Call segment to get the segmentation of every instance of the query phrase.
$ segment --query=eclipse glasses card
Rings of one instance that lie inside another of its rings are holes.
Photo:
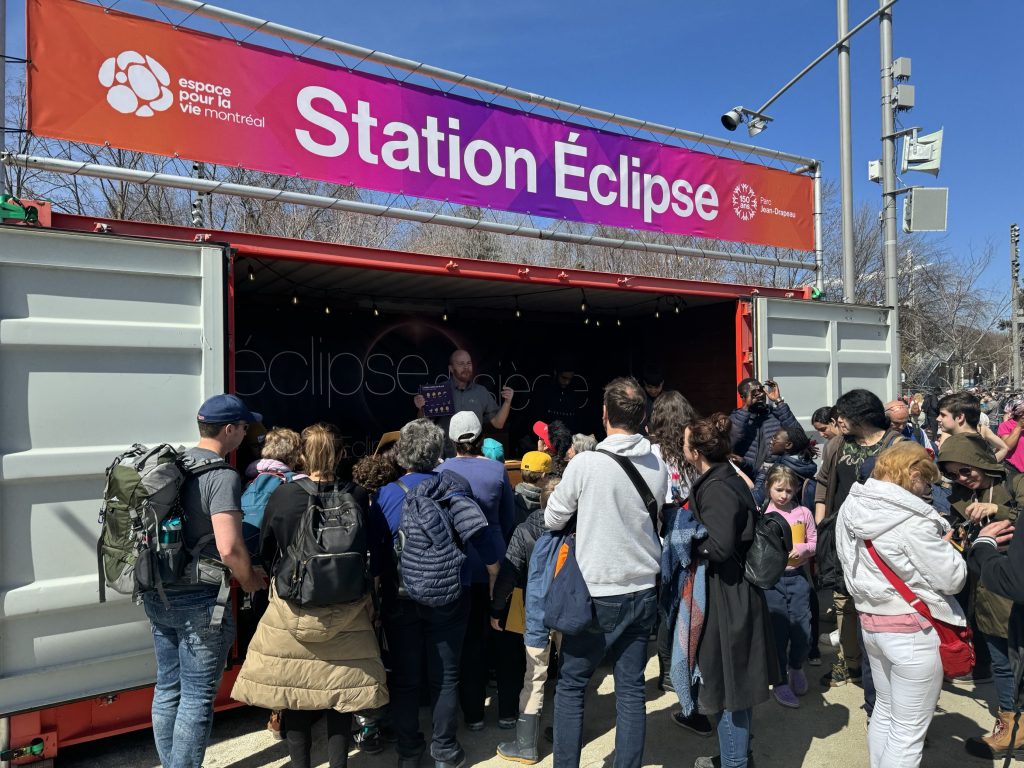
[[[423,410],[426,417],[446,417],[454,414],[454,404],[450,386],[446,384],[419,386],[418,391],[425,401]]]

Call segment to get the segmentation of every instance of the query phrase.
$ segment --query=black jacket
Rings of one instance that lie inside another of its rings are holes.
[[[537,509],[530,514],[527,519],[516,527],[508,546],[494,587],[491,608],[491,616],[495,618],[504,618],[509,598],[515,587],[526,588],[530,561],[536,541],[545,531],[543,509]]]
[[[972,575],[979,578],[982,585],[991,592],[1014,601],[1009,618],[1007,634],[1011,660],[1015,670],[1019,669],[1024,648],[1024,535],[1018,527],[1014,534],[1007,552],[1001,554],[990,540],[978,539],[967,552],[967,562]]]
[[[698,693],[698,709],[705,714],[746,709],[769,699],[769,686],[780,680],[770,619],[764,593],[745,579],[743,573],[743,560],[753,541],[756,510],[750,491],[731,465],[724,463],[715,466],[700,477],[693,486],[691,502],[696,519],[708,529],[708,536],[697,545],[697,556],[707,562],[707,603],[705,623],[697,651],[697,660],[704,682]]]

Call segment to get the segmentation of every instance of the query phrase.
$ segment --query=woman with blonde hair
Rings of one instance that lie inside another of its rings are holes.
[[[868,732],[870,768],[910,767],[920,765],[924,741],[941,689],[943,674],[937,633],[930,621],[902,596],[872,556],[871,551],[925,604],[935,619],[962,627],[967,623],[955,597],[965,583],[967,572],[964,560],[950,542],[950,526],[923,498],[940,475],[925,449],[915,442],[903,441],[880,453],[870,478],[863,484],[855,484],[838,512],[836,533],[837,552],[849,591],[858,612],[877,697]]]
[[[346,765],[353,712],[380,707],[388,702],[385,674],[373,625],[373,607],[369,591],[357,585],[345,585],[363,597],[320,607],[301,607],[280,597],[275,588],[278,578],[273,579],[268,609],[260,621],[231,695],[246,704],[283,711],[281,729],[288,746],[292,767],[309,768],[312,725],[323,716],[326,720],[329,768],[341,768]],[[378,540],[367,517],[366,491],[338,482],[334,473],[342,455],[336,430],[328,424],[317,424],[303,429],[298,464],[309,480],[283,483],[269,499],[263,523],[261,554],[264,562],[277,563],[293,542],[313,491],[328,507],[328,499],[340,500],[348,496],[359,507],[369,543]]]

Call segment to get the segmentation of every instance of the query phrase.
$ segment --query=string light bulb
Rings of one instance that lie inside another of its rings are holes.
[[[330,305],[325,303],[324,310],[324,314],[328,316],[331,314],[331,310]]]
[[[379,307],[375,304],[377,303],[373,303],[372,308],[372,313],[374,317],[378,317],[380,316],[380,312]]]
[[[297,291],[293,290],[291,296],[291,304],[296,307],[299,303],[299,297]]]
[[[522,313],[518,303],[518,299],[516,296],[515,301],[515,308],[514,312],[517,319],[522,317]]]
[[[674,303],[674,313],[678,315],[681,311],[680,304],[678,300],[678,298]]]
[[[621,317],[617,317],[616,320],[616,324],[619,328],[620,327],[622,326],[622,322]]]
[[[595,320],[595,325],[596,327],[600,327],[601,325],[600,319],[599,318]]]
[[[588,309],[587,300],[586,302],[585,292],[581,288],[581,303],[580,308],[582,312],[586,313]]]
[[[247,276],[249,282],[255,282],[255,272],[252,264],[249,264],[247,268]]]
[[[660,319],[660,307],[656,307],[654,314],[655,319]]]

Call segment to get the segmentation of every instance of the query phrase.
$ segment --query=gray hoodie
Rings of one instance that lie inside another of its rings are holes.
[[[562,530],[577,511],[577,560],[592,597],[627,594],[654,587],[660,569],[661,543],[642,498],[626,473],[612,458],[597,451],[589,451],[576,455],[569,463],[545,510],[545,524],[549,529]],[[656,499],[665,499],[669,476],[664,462],[652,451],[650,441],[638,434],[609,436],[596,447],[630,458]]]

